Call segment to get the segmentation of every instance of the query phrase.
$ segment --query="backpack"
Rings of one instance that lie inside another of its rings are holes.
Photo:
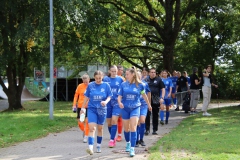
[[[191,97],[191,93],[187,93],[183,99],[184,101],[182,106],[182,110],[186,111],[185,112],[185,113],[189,113],[187,112],[190,111],[190,103]]]

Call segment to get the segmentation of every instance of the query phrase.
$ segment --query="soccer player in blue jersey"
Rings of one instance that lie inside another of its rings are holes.
[[[188,85],[190,88],[191,82],[189,75],[188,77],[187,71],[184,71],[183,74],[183,76],[187,78]]]
[[[148,110],[148,106],[146,102],[142,96],[140,98],[141,107],[140,105],[140,117],[138,122],[137,131],[137,139],[135,147],[138,147],[139,145],[144,146],[146,146],[144,141],[143,140],[145,128],[145,121]],[[150,89],[147,82],[146,81],[142,79],[142,83],[145,89],[145,93],[146,93],[149,100],[151,99],[151,94]],[[138,72],[138,76],[141,77],[142,77],[142,76],[141,72]]]
[[[116,146],[116,140],[115,138],[117,129],[117,125],[118,119],[121,113],[121,109],[118,104],[117,99],[118,96],[117,93],[120,86],[123,81],[123,79],[119,76],[117,76],[117,70],[118,72],[117,66],[114,65],[110,67],[110,77],[104,77],[103,81],[108,83],[110,85],[113,96],[112,96],[110,101],[107,105],[107,119],[108,127],[110,135],[109,147],[111,148]]]
[[[101,153],[101,145],[103,133],[103,125],[106,119],[107,109],[106,104],[110,101],[112,94],[111,89],[108,83],[102,81],[103,77],[103,72],[97,70],[94,74],[95,81],[90,83],[89,84],[84,95],[85,95],[84,101],[82,107],[81,114],[86,112],[85,108],[85,104],[86,104],[88,100],[88,108],[87,112],[88,116],[89,130],[88,143],[89,147],[86,151],[91,155],[93,154],[93,150],[94,138],[96,127],[98,131],[97,136],[97,153]]]
[[[168,73],[166,70],[163,70],[162,73],[162,80],[165,86],[165,90],[164,103],[166,106],[166,115],[165,124],[168,124],[168,120],[170,115],[169,108],[171,105],[171,96],[173,84],[171,79],[167,77]],[[164,122],[164,107],[161,107],[160,110],[160,122],[163,126]]]
[[[174,108],[178,107],[177,106],[177,99],[175,95],[176,91],[177,79],[178,81],[177,71],[174,70],[171,77],[169,77],[172,81],[173,86],[172,87],[172,91],[171,96],[173,100]]]
[[[126,72],[125,76],[127,81],[122,83],[118,92],[118,102],[121,109],[122,107],[122,115],[124,130],[124,134],[126,142],[127,142],[126,147],[126,151],[129,152],[132,158],[135,154],[134,147],[135,147],[137,135],[136,130],[140,114],[140,108],[141,104],[140,99],[141,94],[143,98],[146,102],[148,106],[149,111],[150,110],[152,109],[147,97],[144,87],[142,83],[137,74],[136,68],[131,68],[126,70]]]

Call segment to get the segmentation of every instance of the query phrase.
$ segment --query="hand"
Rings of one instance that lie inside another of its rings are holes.
[[[85,108],[81,108],[80,114],[84,113],[85,115],[86,109]]]
[[[119,106],[122,110],[124,107],[125,106],[121,103],[119,103]]]
[[[214,85],[215,88],[218,88],[218,85]]]
[[[106,106],[107,102],[105,101],[101,101],[101,104],[104,108]]]
[[[73,113],[76,113],[77,109],[74,105],[72,108]]]
[[[152,107],[150,106],[149,105],[148,110],[151,112],[152,111]]]
[[[161,97],[160,102],[161,105],[164,101]]]
[[[168,95],[168,98],[172,97],[171,96],[170,92]]]

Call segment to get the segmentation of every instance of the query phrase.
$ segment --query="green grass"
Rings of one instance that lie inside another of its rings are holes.
[[[29,102],[24,102],[23,106],[26,110],[7,112],[0,112],[0,147],[5,147],[16,144],[16,143],[21,142],[33,140],[39,138],[46,136],[50,133],[54,133],[63,131],[68,129],[76,125],[76,114],[72,112],[71,108],[72,104],[71,102],[54,102],[54,119],[50,121],[49,114],[49,102],[33,101],[27,101]]]
[[[182,121],[179,126],[175,128],[167,135],[162,138],[150,149],[150,153],[149,160],[168,159],[187,159],[196,160],[194,159],[215,160],[231,160],[240,159],[240,107],[234,106],[236,107],[228,107],[219,109],[213,109],[208,112],[214,114],[210,117],[203,117],[201,114],[190,116]]]

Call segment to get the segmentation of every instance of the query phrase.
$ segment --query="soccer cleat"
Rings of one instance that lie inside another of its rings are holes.
[[[92,150],[88,148],[86,151],[88,154],[93,155],[93,150]]]
[[[164,121],[160,121],[160,124],[163,125],[164,125]]]
[[[88,137],[86,136],[84,136],[83,141],[83,143],[87,143],[88,139]]]
[[[127,142],[126,145],[126,152],[130,152],[131,147],[131,143],[129,142]]]
[[[101,147],[99,146],[97,146],[97,151],[95,152],[100,153],[101,153]]]
[[[141,144],[141,146],[146,146],[145,142],[142,140],[141,141],[140,139],[139,144]]]
[[[135,156],[135,152],[133,148],[131,148],[130,151],[130,157],[131,157]]]
[[[168,124],[168,120],[165,120],[165,124]]]
[[[110,140],[109,143],[109,148],[112,148],[116,146],[116,144],[115,140]]]
[[[122,138],[119,134],[116,140],[118,142],[119,142],[123,139]]]
[[[144,134],[147,136],[149,134],[149,130],[146,130]]]

